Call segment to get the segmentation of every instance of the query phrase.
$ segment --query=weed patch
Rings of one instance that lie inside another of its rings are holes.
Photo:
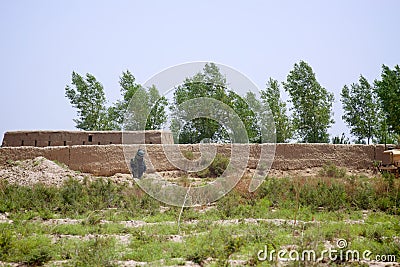
[[[323,166],[319,173],[320,176],[328,177],[333,178],[341,178],[345,177],[346,173],[346,169],[344,168],[337,167],[336,165],[331,162],[330,162],[327,164],[323,165]]]
[[[300,251],[312,249],[322,251],[327,244],[332,245],[340,238],[346,239],[349,245],[346,249],[370,250],[374,254],[391,254],[400,259],[399,245],[400,227],[399,223],[400,180],[385,176],[375,178],[335,175],[329,178],[326,174],[319,177],[298,177],[276,178],[268,177],[255,193],[247,192],[248,184],[241,182],[228,194],[212,205],[211,209],[200,207],[183,209],[179,230],[177,222],[181,208],[167,207],[146,194],[137,186],[118,185],[107,179],[80,182],[68,179],[62,187],[48,187],[40,184],[30,187],[12,185],[0,180],[0,215],[5,223],[0,223],[0,261],[35,266],[46,264],[51,265],[54,260],[64,260],[66,266],[115,266],[118,261],[133,260],[157,266],[169,264],[184,264],[187,260],[203,266],[229,266],[232,260],[244,260],[247,265],[277,264],[276,260],[269,262],[260,262],[257,258],[257,252],[266,246],[270,249],[295,248]],[[293,266],[300,264],[293,261]]]

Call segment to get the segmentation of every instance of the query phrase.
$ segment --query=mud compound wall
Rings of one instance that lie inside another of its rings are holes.
[[[103,145],[129,143],[129,144],[142,143],[144,139],[146,144],[173,144],[173,140],[172,133],[168,131],[123,131],[125,132],[117,131],[12,131],[5,133],[3,138],[2,147],[8,147],[31,146],[37,147],[58,146],[94,145]]]
[[[132,156],[139,147],[143,148],[143,145],[133,145],[125,146],[124,145],[110,145],[73,146],[35,147],[29,146],[19,147],[4,147],[0,148],[0,165],[4,165],[8,164],[12,161],[31,159],[40,156],[66,164],[70,169],[102,176],[108,176],[118,173],[129,173],[124,154],[124,150],[129,151]],[[316,167],[320,167],[329,162],[333,162],[335,165],[355,169],[370,169],[374,160],[385,160],[383,157],[384,145],[344,145],[322,144],[277,144],[272,169],[281,170],[295,170]],[[146,151],[146,160],[149,170],[164,171],[178,170],[167,158],[162,145],[155,144],[145,145]],[[261,146],[271,146],[267,144],[265,145],[252,144],[250,147],[250,156],[248,162],[248,168],[255,168],[258,160],[260,156]],[[199,153],[199,145],[165,145],[165,147],[172,146],[180,149],[175,152],[169,152],[169,156],[175,157],[182,151],[192,151],[194,155]],[[216,145],[218,152],[230,157],[230,145]],[[152,167],[149,163],[151,159]]]

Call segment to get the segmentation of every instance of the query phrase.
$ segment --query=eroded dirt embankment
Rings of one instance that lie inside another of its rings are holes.
[[[41,156],[45,158],[65,164],[72,170],[88,173],[101,176],[110,176],[120,173],[129,173],[128,165],[126,163],[124,152],[128,151],[128,157],[144,145],[132,145],[128,146],[118,145],[92,145],[90,146],[81,146],[37,147],[6,147],[0,148],[0,166],[4,166],[13,161],[31,159]],[[312,168],[320,167],[330,162],[338,166],[345,167],[349,169],[368,169],[372,168],[374,160],[382,160],[384,147],[383,145],[343,145],[321,144],[276,144],[275,151],[274,160],[272,164],[272,169],[276,171],[301,170],[306,170]],[[150,145],[146,145],[146,161],[150,171],[152,169],[160,172],[179,170],[167,159],[165,147],[161,145],[154,144]],[[243,155],[243,161],[248,161],[248,169],[254,169],[259,159],[261,149],[266,148],[273,151],[270,144],[250,144],[250,150],[249,157]],[[190,151],[195,154],[199,153],[199,145],[166,145],[166,147],[179,146],[174,152],[169,151],[168,157],[182,157],[181,152]],[[216,144],[217,151],[229,157],[231,152],[229,144],[222,145]]]

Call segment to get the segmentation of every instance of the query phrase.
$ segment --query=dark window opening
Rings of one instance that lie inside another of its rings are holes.
[[[51,146],[51,141],[48,141],[48,146]]]
[[[98,145],[100,145],[100,142],[98,142]]]
[[[22,140],[21,145],[22,146],[24,146],[24,140]]]
[[[35,143],[34,145],[36,148],[37,144],[37,140],[35,140]]]
[[[149,144],[153,144],[151,141]]]
[[[85,141],[83,141],[83,145],[85,145]]]
[[[66,141],[64,141],[64,146],[66,146]]]
[[[90,135],[88,137],[88,142],[92,142],[93,137],[94,136]]]
[[[109,143],[112,144],[112,142]]]

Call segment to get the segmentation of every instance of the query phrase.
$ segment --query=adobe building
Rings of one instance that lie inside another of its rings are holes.
[[[168,131],[150,130],[148,131],[70,131],[10,131],[5,133],[2,143],[2,147],[10,147],[31,146],[38,147],[61,146],[92,145],[127,144],[142,144],[144,139],[146,144],[174,144],[172,133]]]

